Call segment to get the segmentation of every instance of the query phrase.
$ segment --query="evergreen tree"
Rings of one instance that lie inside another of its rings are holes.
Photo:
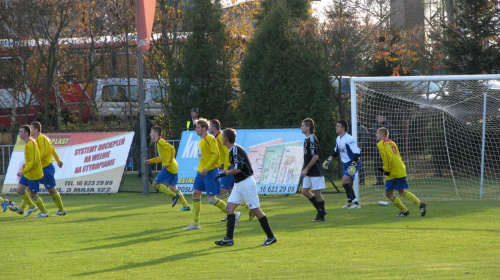
[[[448,23],[444,25],[445,31],[442,43],[444,48],[444,52],[447,58],[445,62],[448,67],[450,72],[456,74],[489,74],[500,73],[500,46],[499,42],[500,32],[500,8],[498,1],[484,0],[456,0],[455,13],[454,18]]]
[[[320,137],[324,143],[327,136],[331,138],[333,133],[333,123],[329,106],[328,78],[325,74],[324,63],[309,49],[301,44],[293,34],[302,25],[298,23],[308,20],[310,16],[307,11],[308,2],[303,0],[288,1],[274,0],[265,0],[262,4],[263,8],[262,12],[258,17],[258,23],[255,37],[250,42],[240,72],[240,79],[242,94],[239,106],[241,124],[247,127],[299,127],[302,120],[307,117],[313,118],[317,124],[319,138]],[[296,53],[301,51],[301,57]]]
[[[170,75],[171,98],[174,129],[173,136],[180,135],[181,131],[186,129],[186,122],[189,118],[189,112],[192,107],[199,107],[200,117],[209,119],[218,118],[225,127],[232,124],[227,123],[232,119],[230,107],[234,100],[234,92],[230,78],[231,68],[227,66],[230,57],[225,47],[230,38],[226,27],[222,22],[222,12],[220,1],[200,0],[191,0],[186,5],[184,16],[184,28],[188,33],[186,45],[181,55],[182,59],[182,66],[177,75]]]

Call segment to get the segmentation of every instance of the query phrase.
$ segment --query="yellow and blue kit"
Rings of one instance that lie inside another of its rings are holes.
[[[21,172],[26,179],[31,180],[38,180],[43,177],[42,164],[41,166],[40,153],[39,148],[34,140],[30,138],[27,142],[25,146],[25,167]]]
[[[219,158],[220,154],[216,142],[215,137],[209,134],[208,134],[199,141],[198,151],[199,165],[197,171],[201,173],[205,169],[209,171],[216,169],[219,165]]]
[[[168,171],[172,174],[177,174],[178,172],[178,164],[175,158],[175,154],[176,154],[175,148],[164,139],[160,138],[156,143],[157,145],[157,149],[159,156],[154,158],[150,159],[150,163],[161,163],[163,167],[164,166],[168,166],[167,171]]]
[[[376,144],[383,162],[383,167],[382,167],[384,171],[389,172],[389,176],[386,176],[386,180],[389,180],[397,178],[401,178],[406,177],[406,168],[403,162],[397,146],[392,140],[388,139],[383,139]]]

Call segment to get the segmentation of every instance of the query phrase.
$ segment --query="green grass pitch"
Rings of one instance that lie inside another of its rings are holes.
[[[213,242],[225,236],[225,223],[219,221],[225,215],[202,198],[201,230],[185,232],[183,228],[192,222],[192,213],[176,211],[182,206],[170,207],[171,197],[152,192],[149,196],[138,193],[123,193],[107,195],[63,195],[68,215],[61,217],[51,217],[44,219],[25,218],[9,211],[0,214],[0,235],[2,242],[0,253],[0,279],[180,279],[497,279],[500,271],[500,201],[472,201],[428,202],[428,215],[422,219],[416,206],[403,199],[412,214],[404,218],[396,218],[398,211],[393,205],[363,204],[361,209],[352,210],[340,209],[345,202],[345,194],[326,194],[327,222],[311,222],[316,214],[309,201],[301,196],[261,196],[261,205],[278,239],[278,243],[265,247],[258,246],[263,242],[265,235],[256,219],[249,221],[246,212],[242,216],[239,227],[235,230],[235,245],[231,247],[218,247]],[[140,190],[139,180],[132,175],[126,175],[125,188]],[[44,194],[43,199],[51,215],[57,210],[50,197]],[[16,195],[6,196],[20,205],[20,198]],[[191,205],[191,196],[186,197]]]

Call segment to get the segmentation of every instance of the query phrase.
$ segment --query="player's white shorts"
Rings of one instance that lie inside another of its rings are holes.
[[[306,176],[305,176],[303,180],[303,188],[312,188],[313,191],[318,190],[325,189],[325,181],[323,176],[312,177]]]
[[[235,183],[232,191],[228,199],[228,203],[240,204],[243,200],[248,205],[250,209],[260,208],[260,204],[258,196],[257,188],[255,180],[252,175],[239,183]]]

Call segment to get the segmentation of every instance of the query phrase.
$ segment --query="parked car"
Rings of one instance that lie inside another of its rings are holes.
[[[40,118],[44,103],[44,92],[41,87],[36,88],[32,88],[25,86],[22,91],[17,91],[13,88],[0,87],[0,125],[7,127],[11,126],[13,117],[16,116],[21,124],[27,123]],[[77,123],[80,117],[84,123],[89,122],[90,110],[90,97],[88,93],[92,87],[90,84],[86,86],[84,83],[62,83],[57,86],[57,92],[51,91],[49,94],[50,105],[55,108],[60,105],[61,115],[64,122],[68,122]],[[15,106],[16,110],[12,110]]]
[[[140,107],[139,102],[139,92],[138,79],[113,78],[107,79],[96,79],[94,84],[95,88],[94,92],[97,109],[100,116],[110,120],[119,119],[125,121],[129,118],[134,118],[139,111]],[[150,118],[162,113],[162,100],[166,100],[167,92],[163,82],[160,84],[159,80],[149,79],[144,79],[145,104],[146,113]]]

